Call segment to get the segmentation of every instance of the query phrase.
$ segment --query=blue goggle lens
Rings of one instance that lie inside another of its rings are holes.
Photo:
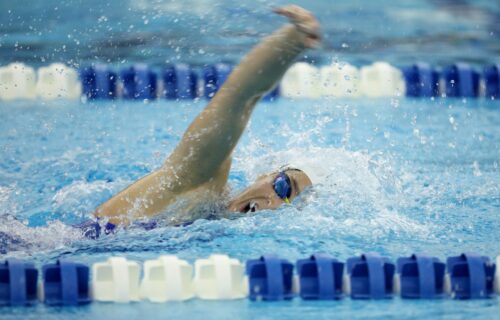
[[[274,190],[278,196],[282,199],[289,198],[291,195],[291,182],[289,177],[283,172],[282,172],[278,174],[273,183],[273,186]]]

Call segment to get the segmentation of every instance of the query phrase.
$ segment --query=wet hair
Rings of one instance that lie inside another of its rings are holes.
[[[288,164],[284,164],[286,165],[281,166],[277,172],[294,171],[296,171],[301,172],[305,174],[306,173],[302,170],[292,166]]]

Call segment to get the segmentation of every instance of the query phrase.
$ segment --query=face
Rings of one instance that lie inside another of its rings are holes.
[[[286,202],[285,200],[280,198],[273,188],[273,183],[279,174],[277,171],[273,173],[264,175],[258,178],[257,181],[245,190],[230,202],[228,209],[231,211],[246,213],[265,209],[276,209]],[[302,192],[308,186],[312,185],[312,182],[306,174],[299,170],[289,169],[284,171],[290,179],[291,187],[291,194],[289,198],[290,202]]]

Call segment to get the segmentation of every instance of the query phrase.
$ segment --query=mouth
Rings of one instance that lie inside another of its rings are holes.
[[[254,201],[250,201],[245,205],[242,207],[241,207],[239,211],[242,213],[255,212],[257,209],[257,205]]]

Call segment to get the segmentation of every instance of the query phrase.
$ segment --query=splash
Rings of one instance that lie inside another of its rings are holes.
[[[0,218],[0,254],[13,254],[17,256],[27,256],[33,253],[38,253],[43,250],[54,249],[68,246],[71,242],[83,237],[79,231],[58,221],[50,222],[47,226],[41,227],[29,227],[24,223],[16,219],[10,215],[2,215]]]
[[[89,216],[95,209],[101,199],[109,198],[124,183],[120,181],[111,183],[103,180],[91,181],[93,182],[81,181],[76,181],[71,184],[60,189],[52,198],[52,209],[62,220],[67,218],[71,221],[76,222],[76,219],[89,218]],[[66,216],[70,214],[70,218]]]
[[[404,191],[399,176],[403,176],[405,172],[398,172],[389,157],[381,153],[372,154],[362,151],[349,151],[344,149],[308,147],[310,148],[294,148],[257,157],[249,157],[239,158],[234,167],[236,171],[243,172],[249,184],[258,176],[275,170],[286,164],[300,169],[307,173],[313,182],[313,188],[300,198],[297,209],[303,211],[296,219],[284,224],[288,227],[308,228],[330,234],[348,234],[373,238],[385,237],[393,233],[410,233],[425,237],[432,233],[430,225],[420,224],[404,214],[404,208],[400,205],[408,195]]]

